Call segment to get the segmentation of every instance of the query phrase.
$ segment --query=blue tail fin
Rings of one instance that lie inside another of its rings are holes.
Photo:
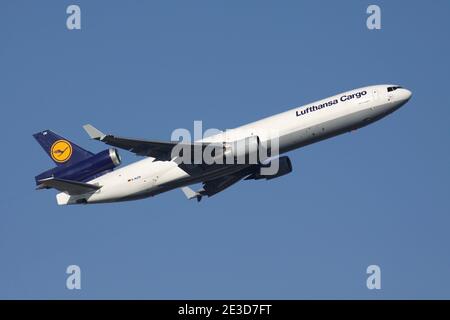
[[[70,165],[90,157],[94,154],[80,147],[74,143],[58,135],[50,130],[45,130],[34,134],[33,136],[42,147],[49,156],[58,166],[65,165]]]

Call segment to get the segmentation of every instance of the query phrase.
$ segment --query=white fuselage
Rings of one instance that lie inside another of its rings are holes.
[[[229,142],[244,139],[251,135],[262,137],[278,138],[279,144],[279,152],[283,153],[346,132],[359,128],[378,120],[396,110],[409,100],[411,94],[409,90],[401,88],[388,92],[387,88],[395,85],[377,85],[357,89],[346,92],[280,113],[204,139],[203,142]],[[57,198],[58,204],[70,204],[83,202],[92,203],[111,202],[138,199],[156,195],[169,190],[229,174],[232,168],[226,166],[205,172],[200,175],[191,175],[182,169],[173,161],[157,161],[149,157],[113,171],[88,182],[92,184],[98,184],[103,187],[93,193],[76,196],[70,196],[65,193],[58,193]]]

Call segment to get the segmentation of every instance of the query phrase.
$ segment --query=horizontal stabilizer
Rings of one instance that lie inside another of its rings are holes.
[[[51,177],[45,179],[39,180],[39,189],[44,188],[54,188],[62,192],[64,192],[70,195],[78,195],[96,191],[101,188],[101,186],[70,180],[60,179]]]

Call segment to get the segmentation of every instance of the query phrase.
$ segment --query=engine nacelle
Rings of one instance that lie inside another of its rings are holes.
[[[86,159],[73,164],[69,166],[59,166],[49,170],[35,177],[37,185],[38,181],[47,178],[52,177],[69,180],[78,181],[87,181],[92,179],[101,174],[111,171],[121,163],[121,159],[116,148],[111,148],[100,152]]]
[[[266,179],[268,180],[283,176],[291,172],[292,172],[292,165],[290,160],[288,156],[282,156],[275,160],[273,160],[267,164],[262,165],[258,170],[247,178],[248,179],[252,179],[257,180],[262,179]],[[275,174],[269,175],[265,175],[261,174],[261,169],[265,168],[267,169],[273,165],[272,161],[279,161],[278,166],[278,170]]]
[[[225,144],[224,155],[225,159],[229,159],[238,160],[238,164],[241,161],[245,161],[245,163],[250,163],[253,161],[255,165],[259,158],[259,149],[260,141],[258,136],[252,136],[244,139],[239,140],[228,143]]]

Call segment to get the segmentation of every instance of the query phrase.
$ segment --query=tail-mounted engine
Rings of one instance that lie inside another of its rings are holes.
[[[40,180],[51,177],[76,181],[87,181],[113,170],[117,166],[121,163],[121,158],[116,148],[110,148],[94,155],[88,158],[67,166],[62,165],[44,172],[35,177],[37,185]]]

